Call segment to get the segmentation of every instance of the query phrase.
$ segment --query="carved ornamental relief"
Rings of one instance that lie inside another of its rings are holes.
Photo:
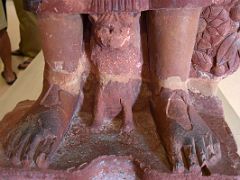
[[[192,60],[192,66],[191,77],[197,77],[211,79],[221,77],[223,78],[233,73],[238,69],[239,65],[239,46],[240,40],[239,27],[240,13],[239,15],[240,3],[236,0],[231,1],[226,1],[219,5],[214,5],[204,8],[200,18],[199,28],[196,42],[195,49]]]

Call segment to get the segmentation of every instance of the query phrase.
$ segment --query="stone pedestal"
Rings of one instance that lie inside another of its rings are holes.
[[[240,159],[237,153],[237,148],[231,132],[224,120],[224,115],[221,103],[217,97],[212,93],[218,81],[237,70],[239,65],[238,42],[239,1],[223,1],[212,2],[208,0],[195,1],[191,0],[167,1],[144,0],[132,1],[128,0],[54,1],[36,1],[28,0],[25,5],[37,13],[46,65],[44,75],[44,85],[42,93],[36,102],[25,101],[21,103],[0,122],[0,141],[2,145],[0,160],[2,177],[25,179],[128,179],[204,179],[207,175],[214,179],[239,179],[240,167]]]

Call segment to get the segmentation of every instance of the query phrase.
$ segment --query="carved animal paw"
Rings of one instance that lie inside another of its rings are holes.
[[[48,158],[51,153],[55,151],[62,138],[68,124],[63,121],[65,115],[62,109],[58,106],[47,108],[38,105],[37,107],[26,115],[6,136],[1,138],[3,142],[3,146],[6,154],[13,164],[17,166],[34,167],[46,168],[48,165]]]
[[[135,128],[136,129],[133,123],[128,123],[130,124],[126,124],[122,127],[122,131],[128,133],[132,132]],[[125,123],[126,123],[126,122],[125,121]]]
[[[155,117],[158,128],[158,132],[160,136],[168,156],[168,158],[174,172],[182,173],[187,171],[195,173],[209,173],[208,167],[212,165],[216,164],[221,157],[220,143],[215,135],[192,106],[189,98],[188,93],[181,90],[174,90],[163,89],[160,94],[154,102],[155,112]]]

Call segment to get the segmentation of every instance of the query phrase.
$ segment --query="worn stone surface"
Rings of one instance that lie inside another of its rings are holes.
[[[239,6],[239,1],[231,0],[233,1],[226,1],[223,4],[210,6],[203,9],[200,19],[197,37],[194,51],[192,61],[192,65],[191,76],[206,79],[211,79],[224,78],[229,75],[233,73],[238,69],[239,65],[239,28],[239,13],[240,15]]]
[[[25,101],[19,104],[14,111],[9,113],[0,124],[0,141],[2,145],[0,151],[1,175],[11,178],[57,179],[61,178],[70,179],[82,178],[87,179],[157,179],[166,178],[173,179],[177,177],[181,179],[203,178],[208,175],[213,179],[224,179],[239,178],[240,160],[232,134],[225,122],[221,103],[216,97],[212,96],[212,87],[216,86],[216,77],[223,77],[235,71],[239,65],[238,42],[239,0],[207,1],[180,0],[174,1],[136,0],[98,0],[86,1],[64,0],[40,1],[25,1],[37,13],[39,26],[42,40],[45,63],[43,89],[39,98],[34,102]],[[191,71],[191,78],[197,78],[195,83],[204,78],[205,87],[198,91],[195,89],[194,93],[189,90],[189,77]],[[15,174],[10,175],[11,167],[26,168],[22,171],[16,170]],[[31,173],[30,168],[36,168]],[[44,171],[38,169],[48,169]],[[48,170],[54,169],[59,171]]]
[[[197,169],[193,171],[186,169],[182,175],[171,175],[170,167],[166,158],[164,150],[161,141],[156,134],[156,130],[154,125],[153,118],[149,110],[149,105],[145,104],[150,97],[145,87],[139,100],[139,102],[134,109],[134,117],[136,129],[129,134],[123,132],[119,134],[121,130],[119,125],[120,119],[115,119],[115,126],[110,123],[108,129],[98,131],[86,125],[93,120],[88,108],[84,109],[79,113],[79,117],[72,121],[70,128],[60,146],[51,160],[50,167],[54,169],[61,169],[61,171],[48,171],[35,170],[31,172],[27,169],[23,171],[14,170],[14,173],[9,169],[4,168],[0,170],[1,175],[8,177],[10,173],[13,180],[15,176],[42,179],[66,178],[73,179],[77,177],[89,177],[84,173],[88,172],[91,175],[96,177],[103,167],[95,164],[102,164],[101,160],[105,162],[107,169],[111,169],[121,177],[127,173],[132,177],[140,174],[141,179],[164,179],[165,177],[174,178],[178,177],[183,179],[202,178],[201,174],[210,175],[212,179],[237,179],[240,172],[239,158],[234,140],[224,120],[222,108],[220,101],[216,97],[209,98],[198,94],[190,93],[190,97],[194,107],[199,113],[202,119],[219,139],[221,143],[221,160],[216,163],[208,164],[203,170]],[[25,102],[18,105],[14,111],[6,116],[8,124],[2,124],[6,130],[11,127],[11,121],[18,117],[21,113],[26,112],[33,102]],[[1,156],[1,164],[8,167],[11,166],[8,159]],[[116,172],[113,162],[116,163],[123,168],[121,172]],[[94,91],[86,92],[86,96],[91,99]],[[138,170],[134,168],[129,172],[130,167],[136,166]],[[110,178],[112,175],[109,170],[106,170]],[[120,156],[127,156],[130,158],[123,158]],[[111,155],[116,155],[116,157],[111,157]],[[112,158],[117,160],[108,160]],[[94,85],[94,81],[90,82]],[[69,171],[62,171],[64,169]]]
[[[8,178],[6,179],[13,180],[17,179],[22,180],[22,179],[26,180],[31,179],[40,180],[44,179],[48,180],[57,179],[64,179],[68,180],[83,179],[87,180],[94,179],[135,179],[154,180],[175,179],[185,180],[190,179],[198,179],[202,180],[206,179],[215,180],[228,180],[239,179],[235,176],[219,175],[215,175],[215,174],[210,177],[203,177],[198,175],[188,174],[182,175],[184,174],[176,174],[160,173],[156,171],[148,170],[143,170],[139,165],[139,163],[133,161],[132,158],[128,157],[106,156],[102,156],[89,163],[84,165],[84,167],[73,168],[66,171],[58,171],[50,170],[40,171],[32,170],[32,171],[20,169],[11,169],[1,168],[0,170],[2,179]]]
[[[148,10],[152,9],[167,8],[185,8],[202,7],[207,6],[213,3],[218,3],[222,1],[208,0],[152,0],[133,0],[135,1],[129,0],[83,0],[79,1],[75,0],[53,0],[49,1],[45,0],[25,0],[26,8],[27,8],[35,12],[52,12],[59,13],[63,12],[68,13],[102,13],[114,11],[133,12]]]

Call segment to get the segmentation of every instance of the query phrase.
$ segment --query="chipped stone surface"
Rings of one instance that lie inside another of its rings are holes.
[[[34,102],[26,101],[21,103],[0,122],[0,174],[7,179],[131,179],[206,179],[238,179],[240,174],[240,160],[232,134],[225,121],[221,103],[213,94],[214,88],[219,80],[237,69],[239,62],[238,52],[239,0],[212,1],[208,0],[90,0],[83,1],[69,0],[30,0],[25,2],[37,13],[45,61],[43,89],[39,98]]]
[[[154,9],[163,8],[181,8],[186,7],[184,8],[203,7],[209,5],[212,3],[219,3],[213,0],[175,0],[133,0],[135,1],[129,0],[83,0],[79,1],[75,0],[50,0],[52,1],[44,0],[43,1],[37,0],[25,0],[26,7],[31,10],[36,12],[40,12],[45,11],[59,13],[64,12],[71,13],[69,12],[88,13],[102,13],[115,11],[130,12],[130,11],[134,12]]]

